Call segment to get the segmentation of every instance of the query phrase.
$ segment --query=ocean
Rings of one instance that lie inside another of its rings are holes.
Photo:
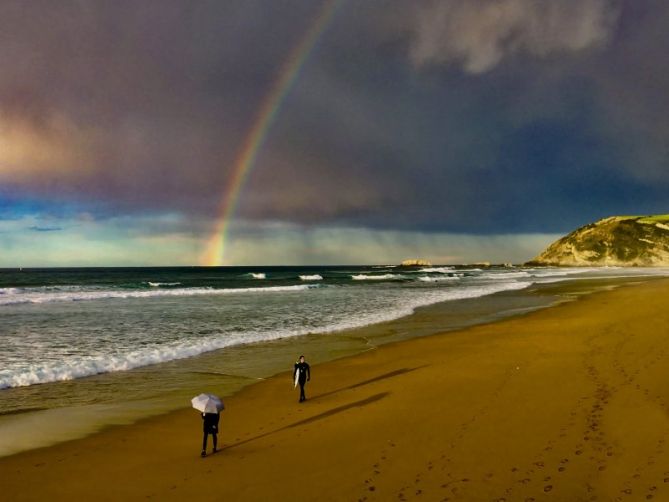
[[[540,308],[560,300],[555,294],[537,294],[563,281],[595,281],[667,274],[667,270],[443,266],[406,268],[381,266],[162,268],[0,269],[0,455],[53,441],[54,430],[45,432],[43,441],[26,431],[34,420],[53,422],[60,427],[58,437],[68,439],[113,423],[123,423],[181,406],[194,391],[209,390],[226,395],[253,381],[289,368],[302,351],[312,363],[367,350],[380,344],[443,331]]]

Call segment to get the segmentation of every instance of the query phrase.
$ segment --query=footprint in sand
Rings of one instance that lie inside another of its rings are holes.
[[[544,488],[544,492],[548,493],[549,492],[553,489],[553,486],[551,485],[546,485]]]

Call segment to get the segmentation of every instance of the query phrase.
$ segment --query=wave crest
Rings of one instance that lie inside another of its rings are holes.
[[[4,296],[0,296],[0,305],[35,304],[59,302],[89,301],[107,299],[128,299],[162,297],[178,297],[251,293],[275,293],[297,291],[318,287],[314,285],[294,285],[292,286],[282,286],[247,288],[237,288],[217,289],[209,287],[147,290],[133,290],[129,291],[119,290],[96,290],[69,292],[36,292],[28,290],[24,290],[17,293]]]
[[[299,275],[300,280],[305,281],[318,281],[323,280],[323,277],[319,274],[314,274],[310,275],[309,274],[305,275]]]
[[[350,275],[353,280],[390,280],[403,279],[403,276],[398,274],[385,274],[377,275],[359,274],[354,275]]]

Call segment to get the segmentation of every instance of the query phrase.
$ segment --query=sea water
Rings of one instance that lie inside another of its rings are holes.
[[[0,433],[16,436],[37,416],[51,420],[59,413],[65,413],[69,424],[80,432],[92,423],[90,415],[95,414],[97,426],[126,421],[150,411],[171,409],[203,384],[220,393],[233,391],[255,379],[266,377],[292,364],[298,350],[309,354],[312,362],[366,350],[374,345],[470,324],[543,306],[555,299],[541,300],[529,293],[558,281],[643,276],[665,274],[667,270],[440,266],[436,267],[351,266],[347,267],[306,267],[134,268],[0,270]],[[431,316],[406,317],[432,305]],[[17,451],[14,442],[3,451]],[[400,318],[409,321],[390,323]]]

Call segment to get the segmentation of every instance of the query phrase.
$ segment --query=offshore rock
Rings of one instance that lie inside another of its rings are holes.
[[[526,265],[535,266],[635,266],[647,267],[669,266],[669,215],[652,215],[648,216],[613,216],[581,227],[555,242]]]
[[[402,260],[401,266],[407,267],[414,266],[429,266],[433,265],[429,261],[420,259],[408,259],[403,261]]]

